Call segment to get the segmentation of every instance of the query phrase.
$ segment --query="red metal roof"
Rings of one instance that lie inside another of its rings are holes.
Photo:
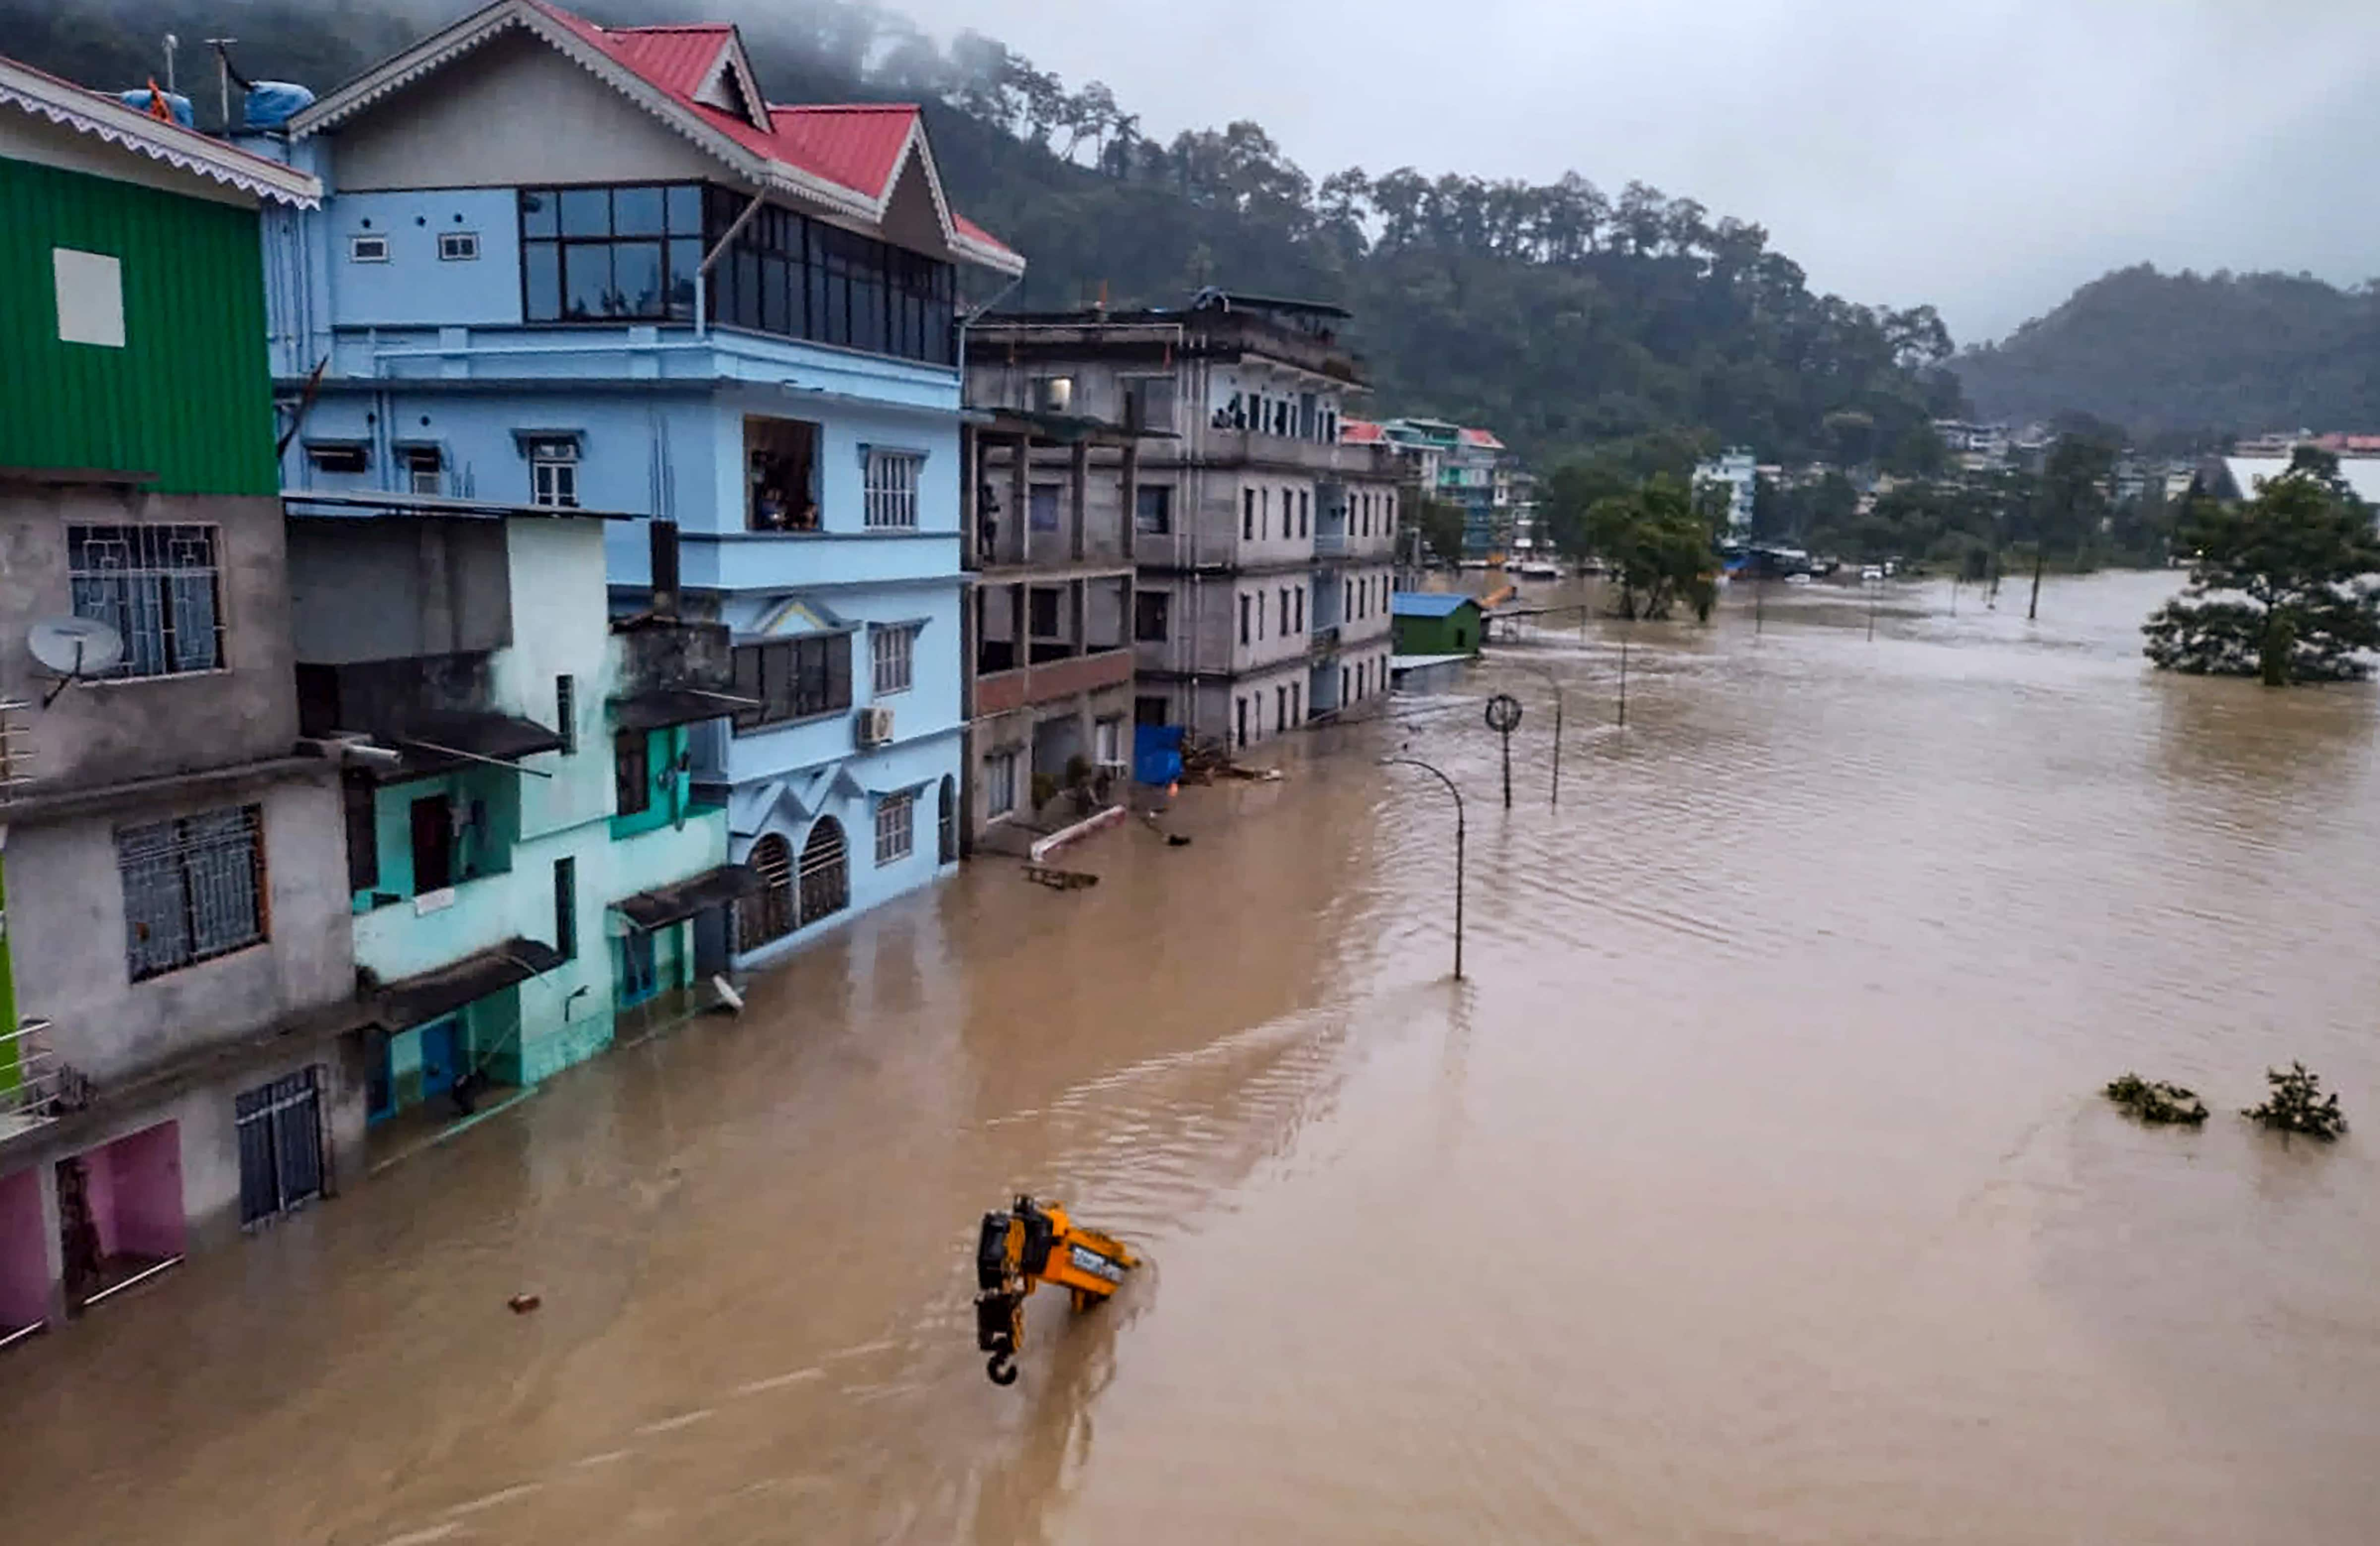
[[[1385,444],[1386,436],[1383,427],[1376,421],[1342,418],[1340,421],[1340,439],[1344,444]]]
[[[546,0],[528,2],[701,119],[750,150],[782,164],[852,190],[877,203],[890,196],[921,113],[915,103],[804,105],[754,104],[771,126],[765,130],[736,116],[695,100],[694,94],[710,79],[722,50],[736,43],[735,29],[722,23],[606,29],[570,13]],[[953,212],[953,226],[962,237],[1009,251],[996,237]]]
[[[1483,429],[1464,428],[1458,431],[1458,437],[1463,444],[1499,450],[1503,449],[1503,444],[1490,432]]]

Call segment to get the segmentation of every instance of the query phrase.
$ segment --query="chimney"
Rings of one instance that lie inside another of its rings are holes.
[[[650,525],[650,611],[658,618],[675,619],[678,610],[680,578],[678,528],[676,522],[656,518]]]

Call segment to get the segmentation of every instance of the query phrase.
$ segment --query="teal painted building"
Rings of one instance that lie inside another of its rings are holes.
[[[727,865],[726,811],[696,797],[688,741],[692,728],[732,709],[727,630],[650,611],[614,621],[607,598],[603,519],[567,512],[526,512],[438,499],[377,506],[293,499],[290,551],[305,724],[344,761],[356,962],[373,982],[385,1029],[368,1067],[374,1118],[453,1092],[468,1107],[480,1090],[531,1085],[610,1046],[624,1021],[638,1025],[698,1006],[698,980],[725,968],[725,908],[748,889],[747,870]]]

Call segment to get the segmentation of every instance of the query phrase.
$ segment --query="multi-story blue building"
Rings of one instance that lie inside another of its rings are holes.
[[[601,28],[534,0],[498,0],[304,108],[261,143],[323,179],[322,208],[268,220],[266,253],[288,487],[626,512],[608,528],[608,576],[621,611],[674,579],[686,616],[731,630],[736,713],[690,736],[696,793],[728,807],[731,858],[758,870],[765,889],[736,907],[735,957],[748,965],[783,951],[827,919],[925,884],[955,859],[962,720],[958,265],[1019,274],[1023,260],[950,210],[915,107],[771,105],[731,26]],[[645,525],[673,522],[680,541],[651,543]],[[680,572],[654,575],[654,552]]]

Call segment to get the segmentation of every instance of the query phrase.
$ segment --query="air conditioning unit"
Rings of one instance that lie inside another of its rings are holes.
[[[881,746],[890,743],[893,737],[893,710],[888,706],[869,706],[860,710],[856,723],[856,743],[863,749]]]

